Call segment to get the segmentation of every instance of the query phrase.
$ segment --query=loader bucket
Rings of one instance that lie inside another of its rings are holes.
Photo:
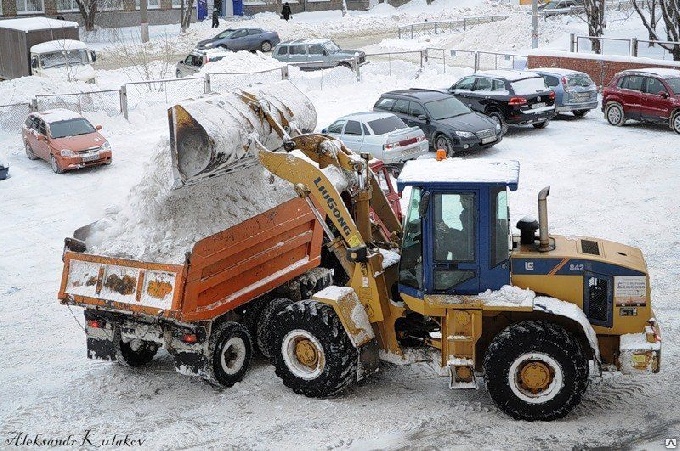
[[[316,112],[309,99],[290,82],[285,81],[246,91],[241,90],[219,95],[211,95],[181,102],[168,110],[171,154],[174,182],[174,188],[196,183],[207,178],[229,173],[258,163],[256,141],[270,150],[278,149],[292,136],[311,131],[316,127]]]

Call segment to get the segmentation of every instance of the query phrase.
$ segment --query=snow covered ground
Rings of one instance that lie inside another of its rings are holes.
[[[664,449],[665,438],[680,438],[680,382],[675,365],[680,364],[679,338],[680,218],[676,194],[680,171],[677,135],[666,128],[631,124],[621,128],[610,127],[597,109],[578,121],[571,116],[554,121],[545,129],[513,128],[499,145],[463,158],[517,159],[521,164],[519,191],[510,194],[512,224],[527,214],[536,215],[536,193],[550,184],[549,212],[551,232],[568,235],[586,234],[638,246],[644,251],[651,275],[653,303],[665,337],[661,373],[630,378],[613,373],[593,381],[580,405],[564,419],[549,423],[514,422],[495,407],[485,390],[452,392],[428,361],[407,366],[383,365],[381,373],[334,400],[313,400],[296,395],[283,386],[268,363],[256,360],[244,381],[227,390],[216,389],[200,380],[176,374],[168,354],[160,354],[148,368],[134,369],[86,359],[82,312],[59,305],[55,297],[60,283],[63,238],[125,203],[129,189],[143,178],[145,163],[168,134],[164,105],[136,109],[128,121],[101,113],[86,114],[95,123],[101,125],[115,152],[113,165],[60,175],[52,173],[47,162],[27,160],[17,128],[0,128],[0,157],[10,163],[10,178],[0,182],[3,213],[0,222],[0,339],[3,365],[0,371],[0,449],[33,448],[24,440],[67,439],[65,449],[98,447],[103,441],[127,438],[139,449],[582,449],[589,448]],[[341,16],[339,12],[297,14],[287,23],[268,13],[239,23],[278,29],[283,39],[301,36],[378,36],[366,51],[412,48],[417,45],[447,48],[525,51],[530,45],[530,16],[502,5],[470,0],[463,3],[437,0],[429,6],[416,0],[398,9],[380,5],[374,11]],[[419,73],[411,62],[372,62],[363,69],[360,83],[344,68],[318,73],[291,72],[292,81],[311,98],[318,112],[318,131],[343,114],[370,109],[381,92],[399,87],[445,87],[472,69],[448,67],[445,74],[435,63]],[[481,14],[511,14],[507,21],[476,27],[465,33],[406,42],[394,39],[397,24]],[[30,79],[0,82],[2,104],[28,99],[38,92],[64,92],[74,87]],[[562,17],[541,22],[541,47],[566,49],[569,31],[585,34],[585,24],[577,19]],[[133,68],[99,71],[99,86],[116,87],[140,75]],[[177,54],[190,49],[192,43],[213,33],[206,23],[195,25],[172,45]],[[644,37],[637,17],[620,20],[608,19],[607,33]],[[233,61],[233,70],[251,67],[256,56],[239,54]],[[100,33],[99,46],[103,61],[116,49]],[[175,41],[177,31],[169,27],[152,28],[151,35],[160,40],[169,33]]]

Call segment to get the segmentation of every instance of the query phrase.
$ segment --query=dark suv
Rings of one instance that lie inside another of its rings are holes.
[[[461,79],[447,90],[471,109],[485,114],[501,124],[505,131],[507,124],[520,125],[532,124],[535,128],[544,128],[555,115],[555,92],[545,87],[544,80],[539,74],[525,71],[503,70],[492,70],[483,72],[479,72]]]
[[[437,90],[411,89],[393,91],[382,94],[380,98],[374,105],[373,111],[389,111],[401,118],[408,126],[419,126],[435,149],[444,149],[449,156],[459,151],[490,147],[502,140],[502,131],[501,126],[483,115],[472,111],[451,95]]]
[[[623,125],[628,118],[644,122],[667,124],[671,129],[680,134],[680,70],[660,68],[644,68],[642,69],[626,70],[616,74],[608,86],[604,88],[602,95],[602,110],[609,123],[616,126]]]

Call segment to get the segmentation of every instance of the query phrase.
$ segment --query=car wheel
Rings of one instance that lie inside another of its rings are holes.
[[[532,124],[534,128],[539,129],[543,129],[549,124],[550,120],[548,119],[544,120],[544,121]]]
[[[345,67],[351,69],[352,67],[351,63],[347,62],[342,62],[338,64],[338,66],[343,67]]]
[[[672,128],[676,133],[680,134],[680,111],[678,111],[672,116],[672,120],[671,122]]]
[[[582,118],[583,117],[587,114],[589,110],[575,110],[574,112],[573,110],[573,115],[578,118]]]
[[[261,43],[260,50],[263,52],[268,52],[272,50],[272,45],[269,41],[265,41]]]
[[[612,125],[616,126],[620,126],[624,124],[625,118],[622,106],[619,103],[614,102],[607,104],[605,112],[606,117],[608,122]]]
[[[27,156],[30,160],[35,160],[38,158],[33,151],[28,142],[24,142],[25,147],[25,151]]]
[[[439,149],[445,150],[447,156],[454,156],[455,152],[453,144],[450,139],[444,135],[440,134],[435,138],[434,143],[435,151]]]
[[[507,124],[506,124],[504,119],[502,113],[501,113],[497,111],[492,111],[487,114],[490,119],[501,126],[501,131],[504,135],[507,131]]]
[[[61,174],[65,171],[60,167],[58,162],[54,155],[51,155],[50,158],[51,167],[54,173],[59,174]]]
[[[180,70],[176,70],[176,78],[182,78],[182,76]]]

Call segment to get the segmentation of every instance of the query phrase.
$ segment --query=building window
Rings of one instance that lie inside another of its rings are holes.
[[[97,0],[98,2],[97,7],[98,11],[123,11],[123,0]]]
[[[16,0],[17,14],[27,14],[39,12],[44,12],[44,0]]]
[[[62,12],[80,11],[79,10],[78,5],[76,1],[77,0],[57,0],[56,4],[57,10],[57,11]]]
[[[147,0],[147,9],[159,9],[160,7],[160,0]],[[136,0],[136,9],[139,10],[140,8],[140,0]]]

